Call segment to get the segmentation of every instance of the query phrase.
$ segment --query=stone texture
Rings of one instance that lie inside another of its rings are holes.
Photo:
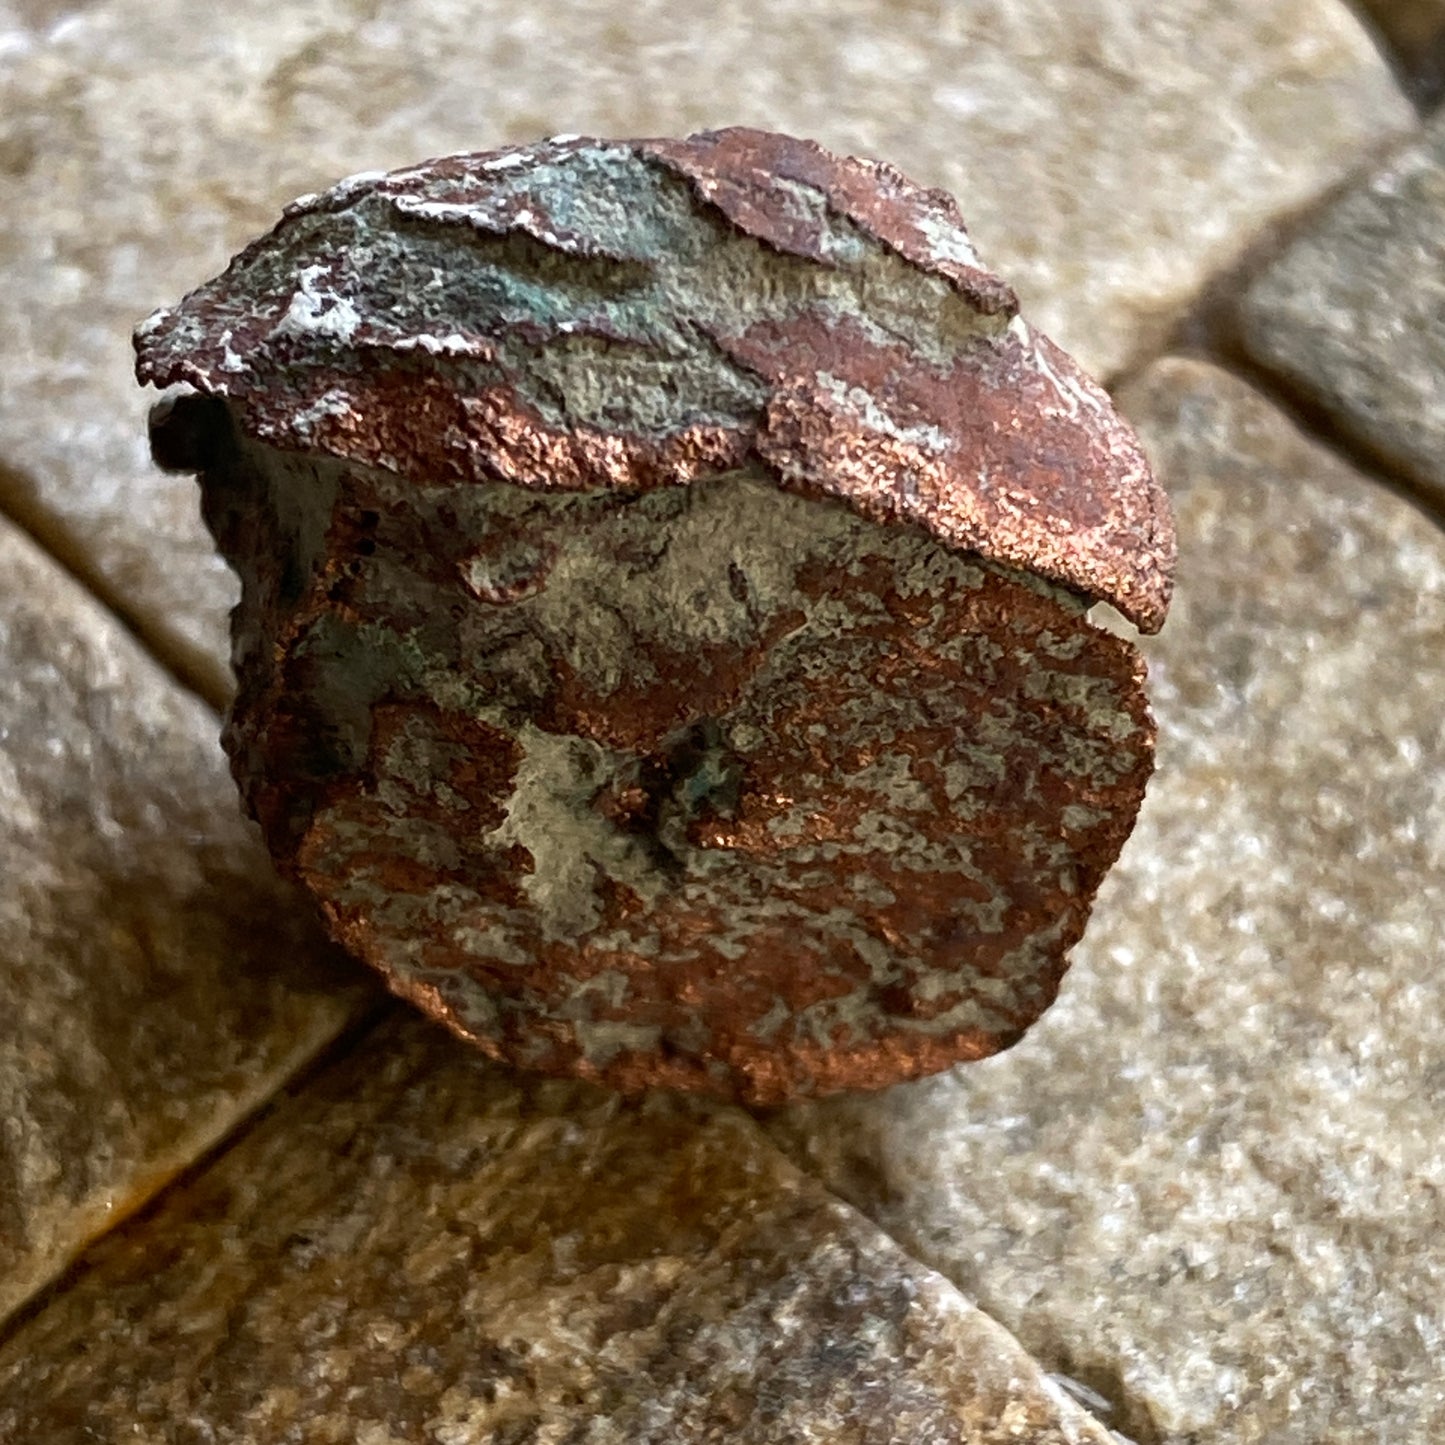
[[[1438,701],[1445,645],[1445,536],[1417,511],[1306,440],[1244,384],[1195,362],[1158,364],[1121,396],[1172,495],[1182,540],[1178,592],[1165,633],[1145,643],[1160,728],[1159,766],[1133,836],[1105,888],[1058,1005],[1011,1053],[876,1097],[795,1107],[770,1121],[789,1151],[1007,1325],[1037,1357],[1115,1399],[1117,1428],[1153,1443],[1423,1441],[1445,1436],[1441,1118],[1445,1113],[1445,718]]]
[[[1114,370],[1159,338],[1202,280],[1267,220],[1336,181],[1374,141],[1411,123],[1408,109],[1360,26],[1338,0],[1084,0],[993,0],[968,6],[813,0],[760,9],[737,1],[708,9],[675,0],[638,7],[580,6],[547,15],[520,0],[486,7],[382,1],[359,14],[342,0],[310,0],[273,12],[187,0],[99,0],[53,31],[7,30],[0,57],[0,262],[12,280],[0,304],[5,503],[94,564],[116,597],[218,694],[228,583],[198,524],[188,483],[155,477],[144,460],[140,400],[126,388],[126,332],[142,314],[214,271],[289,198],[350,172],[562,130],[624,135],[673,133],[748,119],[888,160],[959,195],[986,259],[1015,281],[1041,327],[1093,369]]]
[[[212,1170],[173,1192],[145,1225],[111,1235],[92,1251],[84,1276],[0,1349],[0,1436],[6,1439],[346,1445],[656,1442],[976,1442],[1109,1445],[1109,1435],[1041,1375],[1015,1342],[949,1286],[784,1162],[745,1115],[654,1096],[634,1107],[584,1085],[528,1082],[500,1070],[434,1027],[410,1018],[392,1026],[270,1116]]]
[[[1445,114],[1443,110],[1429,125],[1424,136],[1331,205],[1253,283],[1241,301],[1244,341],[1254,356],[1328,410],[1340,426],[1426,487],[1432,500],[1445,508]]]
[[[336,1032],[361,997],[355,968],[331,957],[302,906],[282,891],[252,830],[242,822],[218,747],[215,717],[166,678],[122,630],[8,523],[0,525],[0,980],[0,1317],[57,1273],[91,1237],[126,1215],[219,1138]]]
[[[402,992],[500,1060],[634,1090],[665,1084],[755,1103],[915,1078],[1011,1044],[1051,1001],[1100,879],[1129,833],[1153,760],[1138,651],[1084,617],[1093,596],[1156,631],[1166,609],[1175,549],[1168,507],[1127,424],[1062,353],[1031,333],[1006,285],[978,265],[953,204],[890,170],[773,133],[737,128],[680,141],[565,141],[446,158],[304,200],[221,276],[138,328],[140,375],[200,390],[159,404],[151,423],[156,457],[201,471],[204,516],[243,582],[232,642],[239,685],[224,735],[245,798],[283,872],[314,892],[334,933]]]
[[[38,38],[80,11],[95,0],[0,0],[0,60],[8,53],[21,52],[30,48]]]

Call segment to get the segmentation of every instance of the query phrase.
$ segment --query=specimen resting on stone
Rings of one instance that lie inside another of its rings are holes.
[[[297,202],[220,276],[137,329],[140,379],[176,389],[152,413],[156,460],[200,475],[206,520],[243,584],[233,630],[238,692],[223,735],[244,797],[281,868],[313,893],[333,933],[413,1000],[498,1059],[629,1088],[669,1084],[759,1103],[918,1076],[1010,1045],[1052,1001],[1098,885],[1130,830],[1152,765],[1153,733],[1137,649],[1085,618],[1097,600],[1153,632],[1167,610],[1174,545],[1168,504],[1108,397],[1020,317],[1012,290],[980,265],[953,200],[892,170],[780,135],[736,128],[682,139],[615,142],[573,137],[357,177]]]

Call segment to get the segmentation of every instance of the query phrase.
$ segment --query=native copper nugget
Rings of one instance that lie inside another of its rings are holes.
[[[498,1059],[623,1086],[678,1085],[756,1103],[911,1078],[1009,1046],[1052,1001],[1098,884],[1130,831],[1152,764],[1153,733],[1137,649],[1084,615],[1100,599],[1149,632],[1164,620],[1174,551],[1169,510],[1128,427],[1069,359],[1020,320],[1012,291],[979,263],[953,201],[878,163],[837,157],[809,142],[738,128],[675,141],[556,140],[355,178],[299,201],[217,279],[138,328],[141,379],[181,387],[152,416],[156,459],[200,474],[205,517],[243,586],[234,621],[235,698],[224,735],[238,781],[280,867],[314,894],[333,932],[404,994]]]

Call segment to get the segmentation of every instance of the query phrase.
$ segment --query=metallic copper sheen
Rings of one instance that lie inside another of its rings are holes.
[[[151,417],[157,462],[200,474],[206,520],[243,584],[233,630],[238,689],[223,735],[241,791],[282,870],[309,888],[334,934],[414,1001],[499,1060],[633,1089],[667,1084],[757,1103],[913,1078],[1012,1044],[1053,1000],[1099,883],[1128,835],[1152,765],[1153,736],[1137,649],[1087,621],[1089,604],[1105,600],[1146,631],[1163,623],[1175,550],[1168,505],[1109,398],[1018,316],[1014,293],[978,261],[953,200],[892,170],[788,137],[737,128],[676,141],[566,138],[353,178],[298,202],[219,277],[137,329],[140,379],[176,388]]]

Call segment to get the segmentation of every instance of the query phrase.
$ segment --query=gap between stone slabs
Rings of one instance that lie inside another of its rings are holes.
[[[38,491],[34,484],[0,461],[0,516],[22,532],[76,583],[89,592],[177,684],[197,696],[219,712],[226,706],[235,687],[231,670],[223,656],[198,646],[185,637],[155,625],[155,620],[117,588],[112,577],[86,552],[82,543],[32,500]]]
[[[0,1318],[56,1277],[91,1239],[131,1212],[224,1136],[343,1028],[379,992],[361,970],[326,944],[305,905],[283,888],[239,807],[216,740],[216,716],[164,674],[120,625],[20,531],[0,519],[0,813],[0,995]]]
[[[1379,35],[1381,46],[1406,91],[1424,113],[1432,109],[1445,91],[1445,0],[1351,0],[1354,7],[1362,13]]]
[[[465,1445],[502,1440],[666,1445],[707,1439],[885,1445],[901,1440],[982,1445],[1111,1445],[1111,1436],[1038,1369],[1010,1335],[853,1211],[789,1165],[742,1111],[657,1092],[635,1103],[588,1086],[510,1074],[419,1017],[398,1013],[301,1093],[282,1102],[211,1168],[172,1191],[147,1218],[98,1242],[79,1278],[0,1348],[0,1438],[50,1440],[62,1426],[99,1443],[185,1426],[212,1445],[267,1445],[289,1439],[398,1445],[425,1438]]]
[[[1445,114],[1443,110],[1413,139],[1357,178],[1261,267],[1235,302],[1238,338],[1252,359],[1329,414],[1342,432],[1407,476],[1437,510],[1445,512]]]
[[[1180,320],[1162,356],[1151,356],[1110,381],[1109,390],[1117,397],[1161,360],[1171,356],[1204,362],[1236,375],[1264,396],[1307,438],[1336,454],[1342,462],[1387,487],[1445,527],[1445,495],[1429,486],[1351,424],[1342,411],[1251,352],[1241,331],[1241,302],[1261,276],[1331,214],[1338,203],[1421,142],[1422,130],[1411,135],[1394,137],[1372,148],[1357,169],[1302,207],[1273,219],[1255,236],[1232,265],[1210,277],[1190,310]]]

